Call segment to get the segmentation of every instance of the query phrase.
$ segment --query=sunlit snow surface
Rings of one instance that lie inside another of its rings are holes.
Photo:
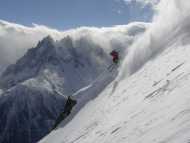
[[[155,59],[153,59],[149,62],[140,70],[135,74],[120,83],[114,93],[113,90],[114,83],[109,85],[98,97],[87,104],[76,116],[76,117],[63,128],[60,127],[58,130],[54,131],[41,142],[46,143],[52,143],[50,142],[60,143],[64,142],[69,143],[73,142],[76,143],[105,143],[124,143],[128,142],[139,143],[150,143],[154,142],[179,143],[188,142],[190,134],[190,98],[189,96],[190,90],[189,86],[190,82],[190,60],[189,58],[190,46],[182,46],[167,50]]]
[[[106,87],[104,91],[99,94],[98,97],[87,103],[70,122],[66,125],[62,123],[59,128],[51,133],[40,142],[45,143],[123,143],[186,143],[190,142],[190,87],[190,61],[189,57],[190,49],[190,31],[189,29],[190,25],[189,18],[190,2],[181,0],[162,0],[158,6],[159,12],[148,31],[130,47],[129,52],[120,70],[120,73],[117,79]]]

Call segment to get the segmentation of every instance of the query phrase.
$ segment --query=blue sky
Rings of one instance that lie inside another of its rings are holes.
[[[25,25],[30,25],[33,23],[40,24],[59,29],[63,30],[77,27],[82,26],[95,26],[99,27],[106,26],[119,25],[126,24],[131,21],[149,21],[152,15],[152,11],[149,4],[144,7],[140,4],[135,1],[137,0],[132,0],[132,3],[127,3],[122,0],[0,0],[0,19]]]

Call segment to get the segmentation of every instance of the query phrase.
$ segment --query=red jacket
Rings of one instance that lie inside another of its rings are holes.
[[[118,59],[119,58],[118,51],[117,53],[114,49],[110,54],[112,56],[113,60]]]

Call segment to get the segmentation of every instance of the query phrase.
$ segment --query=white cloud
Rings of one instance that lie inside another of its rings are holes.
[[[139,2],[143,4],[144,5],[150,4],[154,6],[158,4],[160,0],[122,0],[127,3],[135,2],[133,1],[138,2]]]
[[[108,28],[102,27],[103,28],[89,27],[83,27],[66,31],[61,31],[54,29],[50,28],[46,26],[34,24],[30,27],[25,26],[0,20],[0,66],[5,66],[13,63],[19,58],[24,55],[24,54],[27,50],[28,49],[36,46],[37,42],[45,37],[45,36],[50,35],[55,39],[57,40],[61,39],[67,35],[70,35],[73,39],[77,39],[81,38],[81,37],[90,39],[90,40],[104,48],[110,47],[112,48],[115,46],[123,48],[125,48],[129,42],[130,44],[132,40],[133,39],[135,34],[138,33],[138,29],[141,33],[145,28],[147,24],[141,23],[135,23],[123,26],[116,26]]]
[[[55,38],[57,39],[61,37],[62,36],[62,32],[56,31],[58,30],[48,28],[48,27],[35,24],[34,23],[32,27],[28,27],[21,25],[13,23],[5,22],[7,21],[0,20],[0,65],[5,65],[13,63],[20,57],[25,53],[27,49],[32,47],[41,39],[46,36],[50,34],[51,35]]]

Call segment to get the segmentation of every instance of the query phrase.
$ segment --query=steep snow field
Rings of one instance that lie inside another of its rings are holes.
[[[189,13],[190,7],[190,2],[182,0],[161,0],[157,7],[159,13],[155,16],[151,25],[145,34],[140,38],[136,40],[132,46],[130,46],[123,64],[119,70],[119,74],[115,81],[114,81],[107,86],[104,91],[99,94],[97,98],[89,101],[73,118],[68,117],[68,124],[62,123],[57,130],[55,130],[42,140],[41,143],[127,143],[186,143],[190,142],[190,87],[190,61],[189,57],[190,49],[190,29],[190,17]],[[104,76],[110,75],[115,74],[115,71],[114,71]],[[77,105],[72,114],[78,109]],[[93,94],[88,91],[85,94]],[[100,81],[100,84],[105,83]]]
[[[164,52],[157,58],[150,61],[140,70],[135,74],[119,84],[114,93],[113,89],[114,83],[110,84],[98,97],[90,102],[75,116],[73,120],[64,127],[54,131],[41,142],[46,143],[56,142],[57,143],[124,143],[128,142],[137,143],[150,143],[154,142],[179,143],[188,142],[190,133],[190,103],[189,105],[190,99],[189,95],[190,91],[189,84],[190,86],[190,60],[188,57],[190,50],[190,46],[184,46],[173,49],[169,49]]]

